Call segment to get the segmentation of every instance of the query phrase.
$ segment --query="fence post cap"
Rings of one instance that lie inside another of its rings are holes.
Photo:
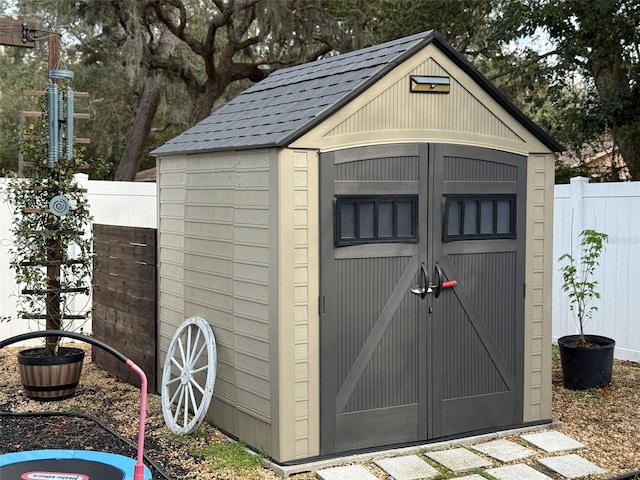
[[[573,184],[587,184],[589,181],[588,177],[578,176],[577,177],[573,177],[570,179],[570,183]]]

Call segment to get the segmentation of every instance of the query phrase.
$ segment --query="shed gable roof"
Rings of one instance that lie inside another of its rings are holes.
[[[550,149],[558,152],[563,148],[523,114],[483,76],[434,30],[313,62],[275,71],[265,79],[249,88],[193,127],[151,152],[155,155],[160,155],[276,147],[284,147],[311,129],[358,95],[400,63],[430,43],[434,43]]]

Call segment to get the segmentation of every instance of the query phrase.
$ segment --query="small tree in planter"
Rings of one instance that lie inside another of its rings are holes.
[[[76,322],[88,319],[90,311],[73,311],[73,300],[76,295],[89,293],[93,263],[92,240],[85,232],[91,220],[85,190],[74,181],[74,174],[82,160],[77,151],[52,163],[50,159],[51,146],[48,141],[46,108],[42,119],[30,125],[25,133],[34,139],[23,146],[26,178],[19,178],[14,175],[7,188],[7,201],[13,209],[11,260],[11,267],[15,272],[16,280],[20,287],[21,309],[18,314],[25,319],[44,323],[46,330],[70,330]],[[47,336],[45,348],[23,350],[18,356],[25,392],[33,398],[60,398],[73,395],[77,378],[68,382],[70,386],[56,390],[56,385],[35,386],[36,378],[43,376],[43,365],[56,365],[77,364],[70,369],[73,375],[79,377],[84,356],[84,350],[60,347],[60,338]]]
[[[579,331],[578,335],[569,335],[558,339],[562,364],[564,384],[567,388],[576,389],[599,388],[610,384],[613,361],[614,340],[603,336],[585,334],[585,326],[597,309],[593,301],[601,296],[597,289],[598,283],[593,277],[605,244],[608,239],[608,234],[585,228],[580,234],[581,257],[579,264],[571,253],[565,253],[558,260],[565,263],[560,270],[563,280],[562,290],[568,295],[570,309],[574,315]]]

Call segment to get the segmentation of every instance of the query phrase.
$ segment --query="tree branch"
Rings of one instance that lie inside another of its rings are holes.
[[[509,75],[519,70],[525,69],[530,66],[535,64],[547,57],[558,54],[558,50],[556,49],[537,56],[525,63],[516,65],[511,68],[497,74],[488,78],[492,82],[499,78]]]

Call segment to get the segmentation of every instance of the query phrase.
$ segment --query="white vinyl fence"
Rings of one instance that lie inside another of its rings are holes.
[[[605,335],[616,339],[616,358],[640,362],[640,241],[640,182],[597,184],[589,184],[586,179],[575,178],[570,185],[555,186],[554,239],[554,267],[552,291],[553,301],[553,341],[564,335],[576,333],[577,328],[561,286],[558,258],[567,251],[579,258],[578,235],[584,228],[593,228],[610,236],[596,274],[602,298],[597,301],[598,309],[587,326],[588,333]],[[156,183],[87,181],[85,175],[79,180],[87,185],[91,210],[95,223],[130,226],[157,228]],[[17,290],[9,264],[8,249],[11,242],[9,231],[11,213],[4,197],[5,180],[0,179],[0,298],[0,316],[15,316]],[[7,323],[0,323],[0,339],[29,330],[27,321],[17,319]]]
[[[98,181],[88,180],[86,174],[77,174],[76,179],[88,189],[88,198],[93,222],[103,224],[153,228],[157,228],[157,192],[155,183]],[[14,280],[14,273],[9,267],[10,258],[8,251],[12,241],[9,229],[12,221],[13,214],[6,200],[5,188],[8,180],[0,177],[0,317],[12,317],[10,322],[0,322],[0,338],[6,338],[35,329],[34,322],[16,318],[18,307],[18,287]],[[91,298],[79,294],[75,300],[77,308],[83,305],[90,306]],[[91,332],[91,325],[84,325],[83,331]]]
[[[589,184],[587,178],[573,178],[570,185],[556,185],[555,190],[554,219],[554,268],[552,293],[553,297],[553,341],[564,335],[577,333],[577,326],[570,310],[566,295],[561,289],[562,281],[558,259],[563,253],[572,253],[575,259],[580,257],[578,234],[583,230],[589,228],[608,234],[609,239],[594,275],[601,298],[594,303],[598,309],[586,326],[585,333],[603,335],[616,340],[615,358],[640,362],[640,253],[640,182]]]

